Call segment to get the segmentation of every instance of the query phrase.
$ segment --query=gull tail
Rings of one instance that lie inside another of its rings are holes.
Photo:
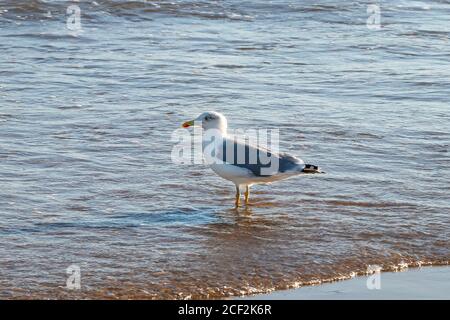
[[[309,164],[305,164],[305,166],[302,171],[303,173],[307,174],[324,173],[326,173],[323,171],[317,166]]]

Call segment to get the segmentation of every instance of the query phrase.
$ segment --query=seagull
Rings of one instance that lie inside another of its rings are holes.
[[[234,183],[236,187],[235,204],[236,208],[240,206],[241,191],[245,186],[245,204],[249,205],[250,187],[256,184],[266,184],[296,176],[305,174],[324,173],[318,166],[306,164],[300,159],[290,154],[274,152],[264,147],[251,145],[245,141],[239,141],[237,137],[228,134],[227,131],[228,126],[226,117],[221,113],[213,111],[209,111],[201,114],[193,120],[182,123],[183,128],[198,126],[202,128],[202,144],[204,155],[206,149],[211,142],[211,136],[206,133],[213,131],[215,143],[211,153],[214,160],[209,165],[214,172],[221,177]],[[270,158],[270,162],[266,161]]]

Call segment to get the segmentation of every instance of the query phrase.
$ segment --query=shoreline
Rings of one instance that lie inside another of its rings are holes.
[[[381,300],[385,299],[389,300],[400,299],[409,300],[422,299],[445,300],[450,299],[450,266],[425,266],[425,267],[406,269],[404,271],[392,272],[382,272],[378,274],[366,276],[357,276],[351,279],[321,284],[301,287],[294,289],[280,290],[265,294],[260,294],[238,298],[238,299],[261,300]]]

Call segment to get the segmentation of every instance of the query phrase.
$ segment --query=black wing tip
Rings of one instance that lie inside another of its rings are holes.
[[[305,173],[326,173],[320,169],[319,166],[309,164],[305,164],[305,168],[304,166],[303,171]]]

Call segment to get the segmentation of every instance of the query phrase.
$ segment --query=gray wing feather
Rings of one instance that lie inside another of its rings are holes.
[[[235,140],[232,138],[228,138],[223,141],[221,153],[219,152],[218,157],[224,162],[243,168],[250,170],[255,176],[269,176],[288,171],[295,170],[301,171],[304,167],[303,161],[291,155],[284,153],[274,153],[267,149],[251,145],[245,142]],[[264,171],[263,168],[267,168]]]

